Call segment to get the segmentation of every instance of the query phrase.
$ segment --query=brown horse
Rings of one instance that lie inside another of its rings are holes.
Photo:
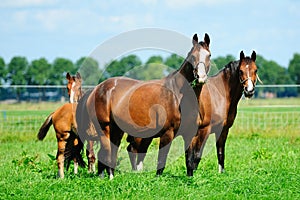
[[[68,79],[67,87],[69,98],[69,102],[72,103],[77,103],[82,96],[82,91],[81,87],[82,83],[82,79],[80,74],[78,71],[75,76],[71,76],[69,72],[67,72],[66,77],[67,81]]]
[[[224,67],[218,74],[208,79],[207,84],[204,85],[201,92],[199,100],[199,108],[201,115],[203,118],[202,122],[199,127],[197,134],[193,139],[189,147],[186,152],[186,158],[187,176],[193,176],[193,171],[197,168],[200,161],[205,143],[210,133],[215,133],[218,160],[220,173],[224,172],[225,144],[228,133],[230,128],[233,124],[237,113],[237,105],[244,92],[245,97],[249,98],[253,96],[257,79],[257,67],[255,63],[256,57],[255,50],[250,57],[245,57],[243,50],[240,54],[240,60],[238,61],[231,62]],[[131,138],[129,146],[127,148],[129,152],[134,152],[138,153],[138,162],[141,166],[146,152],[151,142],[151,140],[143,138]],[[133,169],[135,169],[136,165],[132,165]]]
[[[83,103],[82,109],[77,109],[76,117],[78,117],[79,129],[81,124],[86,124],[89,122],[83,120],[91,120],[96,128],[101,145],[100,151],[98,153],[98,173],[101,174],[106,170],[112,180],[114,173],[114,169],[116,165],[117,151],[124,133],[124,131],[136,137],[151,138],[156,137],[160,137],[160,141],[157,170],[157,175],[161,175],[164,169],[171,142],[175,136],[182,135],[187,147],[192,139],[196,134],[198,125],[201,121],[198,110],[194,109],[198,102],[195,94],[190,85],[193,82],[201,85],[206,81],[208,72],[210,65],[209,36],[205,34],[204,41],[198,43],[198,38],[196,33],[193,38],[193,46],[187,57],[179,70],[160,80],[145,81],[140,81],[123,77],[118,77],[109,79],[96,86]],[[82,140],[89,140],[88,134],[83,130],[78,132]]]
[[[37,136],[39,140],[43,140],[52,124],[55,130],[58,144],[57,158],[58,170],[58,177],[64,178],[64,163],[66,160],[66,166],[68,170],[70,162],[73,158],[74,162],[74,173],[76,174],[78,170],[78,165],[84,168],[85,164],[81,155],[81,151],[83,148],[83,143],[78,139],[77,130],[77,126],[75,116],[77,104],[75,103],[66,103],[55,111],[49,115],[41,127]],[[77,102],[81,96],[81,78],[79,73],[76,74],[76,76],[71,76],[68,72],[66,76],[68,82],[67,86],[70,99],[70,102]]]

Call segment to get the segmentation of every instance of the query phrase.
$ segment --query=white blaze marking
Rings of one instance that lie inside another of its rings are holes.
[[[199,78],[198,77],[198,82],[200,83],[204,83],[207,79],[207,77],[205,65],[206,57],[208,56],[209,52],[207,50],[203,49],[201,49],[199,53],[200,54],[200,58],[199,63],[197,67],[197,74]]]
[[[253,84],[250,77],[249,66],[250,65],[246,65],[246,69],[248,69],[247,72],[247,91],[252,91],[254,88]]]
[[[74,103],[74,99],[75,93],[73,89],[73,86],[74,88],[76,83],[74,81],[72,84],[70,95],[70,103]]]

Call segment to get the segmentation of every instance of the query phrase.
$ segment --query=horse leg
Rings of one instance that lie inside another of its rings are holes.
[[[156,176],[157,174],[158,176],[162,174],[166,164],[167,155],[168,155],[170,149],[171,143],[174,137],[174,132],[172,127],[171,129],[167,130],[160,138],[160,142],[159,149],[158,160]]]
[[[138,149],[135,147],[140,145],[140,140],[142,140],[142,138],[134,138],[133,136],[129,135],[128,134],[126,141],[130,144],[127,146],[127,150],[131,164],[133,172],[134,171],[138,170],[137,169],[137,162],[136,162],[138,150]]]
[[[137,161],[138,165],[137,166],[137,170],[139,171],[143,170],[143,162],[147,152],[147,150],[151,143],[153,139],[154,138],[143,138],[140,143],[138,147]]]
[[[78,169],[79,165],[77,161],[76,157],[73,158],[74,164],[74,174],[77,174],[78,173]],[[73,147],[77,146],[78,144],[78,140],[79,139],[75,138],[73,143]]]
[[[197,169],[199,164],[200,163],[204,147],[207,139],[209,135],[210,131],[209,132],[210,127],[207,127],[203,128],[199,128],[197,132],[197,134],[193,139],[185,153],[186,161],[187,172],[187,176],[193,176],[193,171]]]
[[[228,128],[224,128],[221,133],[222,134],[218,134],[219,136],[218,138],[216,133],[216,145],[217,153],[219,168],[219,173],[221,173],[225,172],[224,164],[225,156],[225,145],[228,133]]]
[[[99,151],[98,154],[98,173],[100,176],[104,176],[104,170],[106,169],[109,175],[111,176],[112,172],[109,168],[111,167],[109,167],[111,164],[111,152],[110,135],[110,129],[109,124],[105,124],[107,125],[103,125],[102,131],[100,134],[100,142],[101,146]]]
[[[124,134],[124,133],[115,123],[111,128],[111,135],[110,139],[111,143],[111,162],[110,171],[111,169],[110,179],[112,179],[114,175],[114,171],[116,167],[117,163],[117,155],[118,151],[122,138]]]
[[[66,146],[66,141],[61,138],[59,139],[58,140],[58,146],[57,157],[58,173],[58,177],[60,178],[64,178],[64,154]]]
[[[95,173],[95,160],[96,160],[93,147],[94,143],[94,141],[90,140],[89,140],[87,144],[86,154],[88,159],[88,172],[91,173]]]

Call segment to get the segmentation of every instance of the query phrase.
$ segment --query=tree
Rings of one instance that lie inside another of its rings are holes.
[[[163,58],[160,56],[152,56],[147,60],[146,64],[155,63],[161,63],[159,64],[163,63]]]
[[[226,65],[232,61],[235,61],[236,59],[235,57],[231,55],[228,55],[224,57],[222,56],[220,56],[214,59],[212,59],[211,66],[209,74],[212,75],[216,74],[221,69],[226,66]]]
[[[45,85],[49,84],[49,78],[51,70],[51,66],[45,58],[39,58],[41,59],[33,60],[30,64],[26,73],[26,78],[28,86],[29,85]],[[39,95],[39,100],[45,99],[45,95],[46,89],[44,88],[33,88],[29,91],[34,92],[42,92],[42,96]]]
[[[288,68],[288,71],[291,78],[296,84],[300,84],[300,54],[296,53],[295,53],[292,59],[293,60],[290,60]],[[300,89],[298,86],[298,94],[300,94]]]
[[[126,75],[132,78],[140,80],[147,80],[160,79],[164,77],[165,76],[164,73],[167,69],[167,65],[166,67],[163,63],[163,58],[160,56],[151,56],[147,61],[145,65],[141,65],[130,70]]]
[[[111,64],[106,65],[106,69],[103,75],[105,79],[111,77],[119,76],[123,76],[131,70],[136,67],[141,66],[142,63],[140,59],[135,55],[128,55],[130,56],[123,57],[120,61],[114,60],[110,63]]]
[[[64,58],[56,58],[53,63],[51,69],[49,76],[49,84],[54,85],[59,85],[66,84],[65,74],[68,72],[72,73],[70,74],[75,74],[77,70],[76,66],[69,60]]]
[[[13,57],[9,64],[8,65],[8,74],[7,79],[8,77],[8,82],[12,85],[26,85],[26,78],[25,78],[27,67],[28,69],[28,62],[26,58],[24,57],[16,56],[18,57]],[[22,91],[23,93],[24,89],[25,88],[17,88],[16,91],[17,96],[17,100],[20,101],[20,96]]]
[[[173,54],[168,57],[166,59],[164,63],[165,65],[169,67],[168,71],[171,71],[175,69],[175,70],[179,69],[182,64],[184,60],[184,58],[180,56],[177,55],[177,54]]]
[[[257,54],[256,63],[257,67],[258,65],[258,74],[260,78],[263,82],[265,84],[272,84],[270,85],[279,84],[292,84],[293,82],[290,77],[288,73],[288,70],[274,61],[269,61],[265,59],[261,56]],[[265,88],[264,87],[263,92],[272,92],[277,94],[277,96],[289,96],[294,95],[294,91],[290,88]]]
[[[25,75],[28,67],[28,62],[26,58],[17,56],[18,57],[13,57],[9,64],[8,65],[8,82],[12,85],[25,85],[26,83]]]
[[[6,65],[4,60],[1,56],[0,59],[0,85],[5,81],[7,73]]]
[[[102,72],[99,67],[97,61],[90,57],[82,57],[75,64],[78,69],[78,70],[80,73],[84,84],[87,85],[95,85],[99,83],[99,80],[102,75]]]
[[[31,63],[26,73],[27,84],[34,85],[46,85],[50,83],[48,82],[51,70],[51,66],[45,58],[39,58],[41,59],[33,60]]]

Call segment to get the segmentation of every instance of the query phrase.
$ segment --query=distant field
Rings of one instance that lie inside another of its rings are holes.
[[[299,183],[300,179],[300,142],[299,113],[300,99],[280,99],[268,100],[254,99],[252,100],[242,100],[239,105],[239,110],[235,125],[230,132],[226,146],[225,174],[219,174],[213,135],[210,136],[204,151],[203,158],[193,178],[185,177],[185,169],[184,152],[180,138],[173,143],[164,174],[160,177],[155,177],[155,169],[157,154],[157,141],[150,147],[150,154],[146,156],[145,165],[145,172],[137,173],[131,172],[129,161],[126,150],[127,142],[123,141],[119,152],[118,163],[115,179],[110,182],[107,177],[101,180],[97,175],[88,174],[86,169],[80,169],[79,174],[74,176],[71,168],[64,180],[56,179],[57,167],[53,158],[56,154],[56,139],[52,128],[43,142],[37,141],[36,134],[45,117],[61,105],[61,103],[21,104],[5,105],[0,103],[0,161],[0,199],[194,199],[198,198],[205,199],[300,199]],[[175,154],[180,154],[177,158],[172,160]],[[293,119],[291,114],[296,112]]]

